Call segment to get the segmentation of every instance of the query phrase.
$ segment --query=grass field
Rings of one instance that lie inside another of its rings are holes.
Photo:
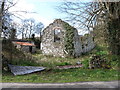
[[[26,66],[42,66],[46,67],[46,70],[39,72],[34,73],[25,75],[14,76],[11,72],[7,72],[3,71],[2,76],[2,82],[22,82],[39,83],[57,83],[72,82],[89,81],[103,81],[120,80],[118,77],[119,77],[119,68],[118,68],[120,57],[118,56],[113,55],[109,55],[107,51],[104,47],[96,47],[95,49],[90,52],[85,54],[78,58],[63,58],[59,57],[45,56],[41,54],[35,54],[33,55],[34,59],[30,61],[29,59],[28,61],[22,60],[14,60],[13,64],[21,65]],[[90,57],[94,54],[101,55],[106,57],[110,62],[112,67],[111,69],[88,69]],[[77,61],[81,61],[83,65],[83,67],[81,68],[72,69],[62,70],[57,69],[56,66],[69,65],[75,65]]]
[[[110,70],[106,69],[107,70],[99,69],[92,70],[88,69],[73,69],[63,70],[59,70],[55,69],[57,70],[45,71],[39,72],[31,74],[18,76],[14,76],[10,73],[4,73],[2,78],[3,82],[22,82],[37,83],[58,83],[73,82],[89,81],[105,81],[118,80],[118,74],[119,76],[118,71],[114,70]]]

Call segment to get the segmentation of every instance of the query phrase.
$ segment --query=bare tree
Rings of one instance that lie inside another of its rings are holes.
[[[33,13],[35,12],[21,11],[9,11],[10,8],[15,7],[15,6],[18,2],[18,0],[17,1],[11,0],[4,0],[0,1],[0,21],[1,31],[0,35],[3,31],[5,35],[5,33],[8,34],[5,32],[11,30],[9,27],[11,23],[12,18],[15,17],[21,20],[23,19],[20,17],[24,17],[19,13],[25,13],[23,14],[28,13]]]
[[[40,35],[39,37],[40,39],[39,47],[40,45],[39,49],[41,49],[41,40],[42,36],[41,38],[41,32],[44,27],[43,23],[39,22],[40,23],[36,24],[35,28],[36,26],[36,32],[34,32]]]
[[[8,10],[13,7],[17,4],[17,0],[16,2],[13,2],[13,0],[2,0],[1,2],[0,0],[1,5],[0,6],[1,10],[0,11],[0,17],[1,21],[0,19],[1,24],[0,25],[1,27],[0,31],[1,29],[0,34],[2,33],[5,38],[9,38],[12,31],[10,30],[13,30],[13,27],[12,23],[13,25],[12,20],[13,22],[12,18],[13,16],[18,17],[17,13],[11,12]]]
[[[119,38],[120,30],[119,31],[120,27],[119,28],[120,24],[119,22],[120,18],[120,2],[111,2],[108,0],[108,2],[103,2],[103,0],[96,0],[96,2],[85,2],[87,3],[80,2],[79,0],[75,2],[71,1],[72,2],[68,1],[64,2],[59,6],[59,10],[62,12],[67,14],[68,15],[67,20],[68,21],[69,21],[73,24],[77,26],[79,27],[77,28],[82,28],[80,27],[87,28],[89,31],[91,27],[93,30],[95,26],[101,23],[103,24],[104,23],[105,25],[108,41],[111,51],[114,54],[118,54],[119,56],[120,52],[120,42]],[[116,50],[113,49],[116,48]]]
[[[29,19],[24,19],[22,22],[21,29],[19,31],[22,35],[22,39],[25,38],[31,38],[32,34],[36,33],[35,32],[35,20],[31,18]]]
[[[4,11],[4,9],[5,3],[4,5],[5,1],[6,0],[2,0],[1,2],[0,0],[0,36],[1,38],[2,28],[2,19]]]
[[[43,23],[42,22],[38,22],[40,23],[36,24],[35,28],[36,26],[36,31],[34,32],[40,35],[40,42],[41,40],[41,32],[44,27]]]
[[[69,23],[73,23],[72,24],[77,26],[77,28],[82,28],[80,27],[84,28],[88,28],[92,27],[93,29],[93,19],[97,18],[94,16],[94,12],[95,13],[99,14],[101,12],[97,13],[97,10],[95,11],[96,8],[93,6],[93,2],[85,3],[83,3],[78,0],[77,2],[72,2],[74,1],[69,2],[71,1],[66,1],[62,3],[63,4],[58,7],[60,11],[67,14],[66,21],[71,22]]]
[[[35,20],[31,18],[29,20],[28,18],[28,23],[29,27],[28,25],[29,29],[29,38],[31,38],[32,34],[36,33],[35,32]]]

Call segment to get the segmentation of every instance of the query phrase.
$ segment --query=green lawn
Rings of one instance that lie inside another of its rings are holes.
[[[60,70],[56,69],[54,70],[48,71],[44,71],[31,74],[18,76],[14,76],[10,73],[3,73],[2,80],[2,82],[22,82],[37,83],[58,83],[73,82],[89,81],[105,81],[118,80],[118,74],[119,76],[118,71],[114,70],[102,69],[96,69],[92,70],[88,69],[76,69]]]

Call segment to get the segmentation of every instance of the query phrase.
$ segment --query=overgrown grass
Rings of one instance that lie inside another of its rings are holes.
[[[84,60],[89,58],[91,56],[89,55],[85,55],[78,58],[67,58],[69,57],[65,58],[59,57],[47,56],[40,54],[34,54],[36,55],[32,55],[36,58],[37,58],[36,63],[38,63],[42,66],[53,69],[57,67],[56,66],[70,65],[76,65],[76,64],[78,61],[83,62]]]
[[[60,70],[57,69],[49,71],[44,71],[32,74],[25,75],[19,76],[14,76],[10,73],[4,73],[2,78],[3,82],[23,82],[38,83],[60,83],[73,82],[88,81],[105,81],[118,80],[118,79],[120,80],[118,77],[119,77],[118,71],[114,70],[110,69],[112,70],[104,69],[93,69],[95,70],[87,69],[76,69]]]
[[[103,81],[120,80],[118,77],[119,77],[119,64],[120,56],[112,55],[110,55],[106,47],[107,46],[99,46],[101,45],[97,46],[90,52],[85,54],[78,58],[65,58],[49,56],[46,56],[39,53],[40,54],[32,54],[34,55],[29,54],[25,55],[27,56],[26,59],[20,59],[22,58],[16,59],[15,58],[12,62],[12,64],[16,65],[29,66],[42,66],[47,67],[45,71],[43,71],[26,75],[16,76],[15,76],[9,72],[7,72],[3,71],[2,82],[24,82],[41,83],[55,83],[72,82],[89,81]],[[89,61],[91,56],[95,54],[96,55],[100,55],[106,58],[111,65],[113,67],[110,69],[88,69],[89,65]],[[83,66],[82,68],[74,69],[62,70],[56,69],[56,66],[69,65],[76,65],[76,61],[77,63],[78,61],[82,62]]]

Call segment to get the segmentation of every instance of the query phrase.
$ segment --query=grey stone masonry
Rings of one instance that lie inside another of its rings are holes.
[[[56,19],[56,20],[44,29],[43,32],[41,44],[41,49],[43,54],[45,55],[49,55],[61,57],[66,57],[67,53],[65,50],[64,39],[66,38],[65,33],[66,31],[64,27],[64,23],[67,23],[65,22],[60,19]],[[87,40],[88,44],[87,46],[84,46],[84,48],[82,48],[83,44],[81,41],[80,36],[79,37],[78,32],[76,28],[74,31],[74,50],[75,56],[80,56],[82,52],[83,53],[87,52],[94,48],[94,42],[91,40],[93,40],[92,37],[87,39],[86,42]]]
[[[41,44],[42,48],[42,53],[47,55],[60,56],[64,57],[64,35],[65,31],[63,25],[62,26],[62,21],[58,20],[55,20],[57,21],[53,21],[55,22],[51,24],[45,29],[44,28],[42,39],[42,44],[41,42],[42,46]],[[58,31],[60,39],[61,40],[56,40],[55,42],[55,34],[54,36],[55,32],[55,28],[57,30],[61,30],[59,31]]]

